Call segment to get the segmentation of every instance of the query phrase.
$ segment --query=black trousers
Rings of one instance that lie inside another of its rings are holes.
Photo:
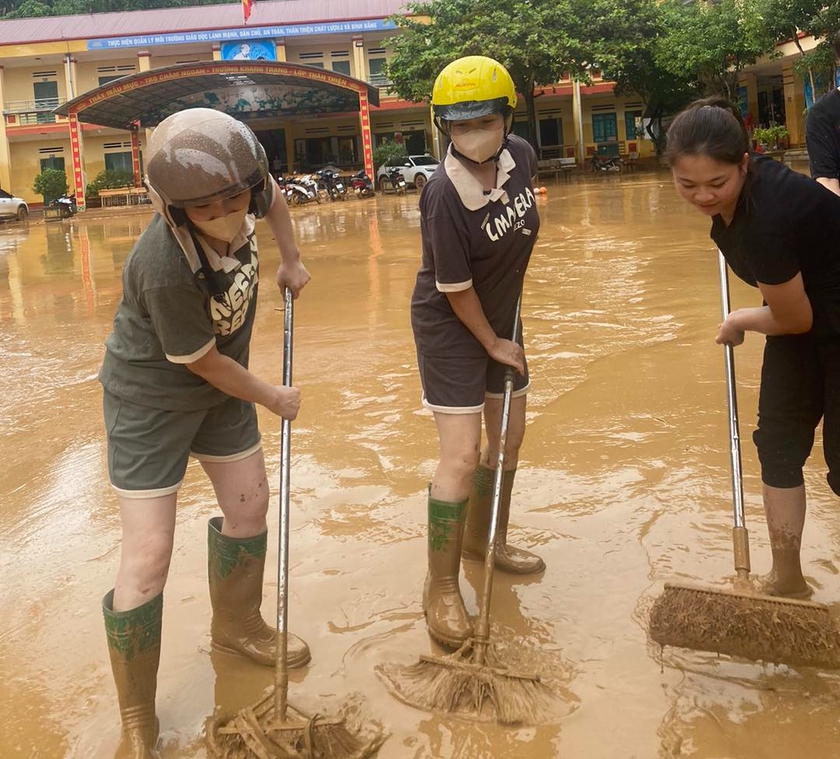
[[[771,487],[792,488],[803,484],[802,467],[812,451],[815,428],[824,418],[823,431],[824,454],[828,469],[827,480],[832,490],[840,496],[840,334],[818,336],[811,332],[803,335],[767,336],[761,378],[757,428],[753,436],[761,465],[763,482]]]

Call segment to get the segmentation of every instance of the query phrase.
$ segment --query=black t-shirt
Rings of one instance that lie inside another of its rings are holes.
[[[741,279],[754,287],[759,282],[770,285],[784,284],[801,271],[805,288],[813,307],[815,330],[840,333],[840,198],[814,181],[765,156],[753,159],[747,184],[742,192],[731,224],[727,227],[719,215],[713,218],[711,234],[733,271]]]
[[[811,176],[815,178],[840,178],[840,90],[834,89],[819,99],[808,112],[805,129]]]
[[[423,189],[420,200],[422,249],[422,260],[411,302],[412,325],[418,352],[430,356],[441,355],[486,356],[486,351],[451,309],[446,293],[474,288],[490,325],[498,336],[510,339],[516,304],[540,224],[531,183],[537,169],[535,152],[528,142],[511,134],[498,162],[499,188],[483,198],[481,188],[450,152]]]

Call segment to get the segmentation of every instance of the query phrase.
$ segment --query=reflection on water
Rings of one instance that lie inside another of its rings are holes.
[[[719,582],[731,572],[728,460],[722,357],[713,340],[718,317],[716,261],[704,220],[677,201],[666,175],[575,178],[537,198],[544,221],[526,286],[524,319],[533,386],[515,499],[512,538],[546,557],[546,575],[522,581],[500,575],[494,590],[491,628],[500,641],[520,640],[538,653],[536,665],[557,674],[569,714],[550,725],[511,730],[419,713],[391,699],[372,670],[381,661],[409,662],[430,650],[419,602],[425,567],[425,487],[438,455],[433,423],[421,405],[407,308],[419,257],[419,218],[416,195],[294,209],[294,223],[313,281],[298,304],[295,362],[305,404],[293,432],[292,629],[309,640],[314,663],[292,677],[291,700],[313,709],[328,709],[352,691],[366,694],[369,708],[393,733],[382,757],[604,757],[840,757],[837,712],[840,684],[834,675],[760,667],[688,652],[659,651],[647,646],[643,611],[668,578]],[[0,412],[4,465],[0,472],[4,529],[0,533],[0,705],[7,720],[0,738],[0,756],[108,758],[119,731],[97,600],[112,583],[118,557],[119,519],[107,484],[96,372],[121,288],[120,268],[149,217],[143,215],[0,227]],[[271,671],[210,653],[203,522],[215,512],[211,488],[192,467],[180,497],[175,553],[167,593],[158,704],[164,757],[203,757],[202,727],[209,714],[249,703],[271,682]],[[810,502],[803,563],[822,601],[840,597],[840,518],[818,465],[808,471]],[[266,226],[257,227],[265,268],[251,367],[265,377],[280,377],[282,329],[272,274],[278,258]],[[747,507],[756,571],[769,564],[754,450],[745,444]],[[737,352],[745,442],[753,426],[761,342],[753,337]],[[276,484],[280,425],[261,412],[269,474]],[[462,581],[467,607],[475,614],[481,566],[467,565]],[[277,581],[267,572],[266,615],[270,620]],[[753,291],[736,284],[735,305],[757,302]],[[276,560],[276,510],[272,508],[269,565]]]

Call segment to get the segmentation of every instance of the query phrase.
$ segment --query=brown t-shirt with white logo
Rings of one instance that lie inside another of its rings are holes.
[[[530,179],[537,174],[536,155],[528,142],[511,134],[498,162],[498,188],[487,193],[450,152],[423,189],[420,200],[422,248],[422,260],[411,302],[411,320],[418,352],[428,356],[486,356],[486,351],[451,309],[446,293],[475,289],[489,323],[499,337],[511,338],[516,304],[539,229],[540,222]]]

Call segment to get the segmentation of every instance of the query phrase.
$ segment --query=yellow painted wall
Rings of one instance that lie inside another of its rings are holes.
[[[40,159],[45,157],[38,152],[41,147],[63,147],[63,152],[55,154],[65,158],[65,170],[70,176],[71,166],[70,141],[69,135],[63,139],[61,136],[51,137],[48,141],[14,142],[10,143],[11,173],[11,191],[28,202],[41,203],[44,199],[33,191],[32,186],[35,176],[40,173]]]
[[[81,61],[76,64],[76,85],[78,89],[78,94],[83,94],[88,91],[99,87],[99,76],[128,76],[139,71],[139,65],[136,57],[132,56],[123,59],[98,61],[93,62],[87,61]],[[99,67],[117,67],[133,66],[133,71],[107,71],[99,72]]]
[[[50,80],[58,82],[58,98],[66,98],[66,81],[63,63],[59,62],[30,67],[15,68],[5,68],[5,76],[4,95],[6,103],[13,101],[31,101],[35,98],[33,84],[38,81]],[[32,73],[41,71],[56,71],[55,77],[34,78]]]

